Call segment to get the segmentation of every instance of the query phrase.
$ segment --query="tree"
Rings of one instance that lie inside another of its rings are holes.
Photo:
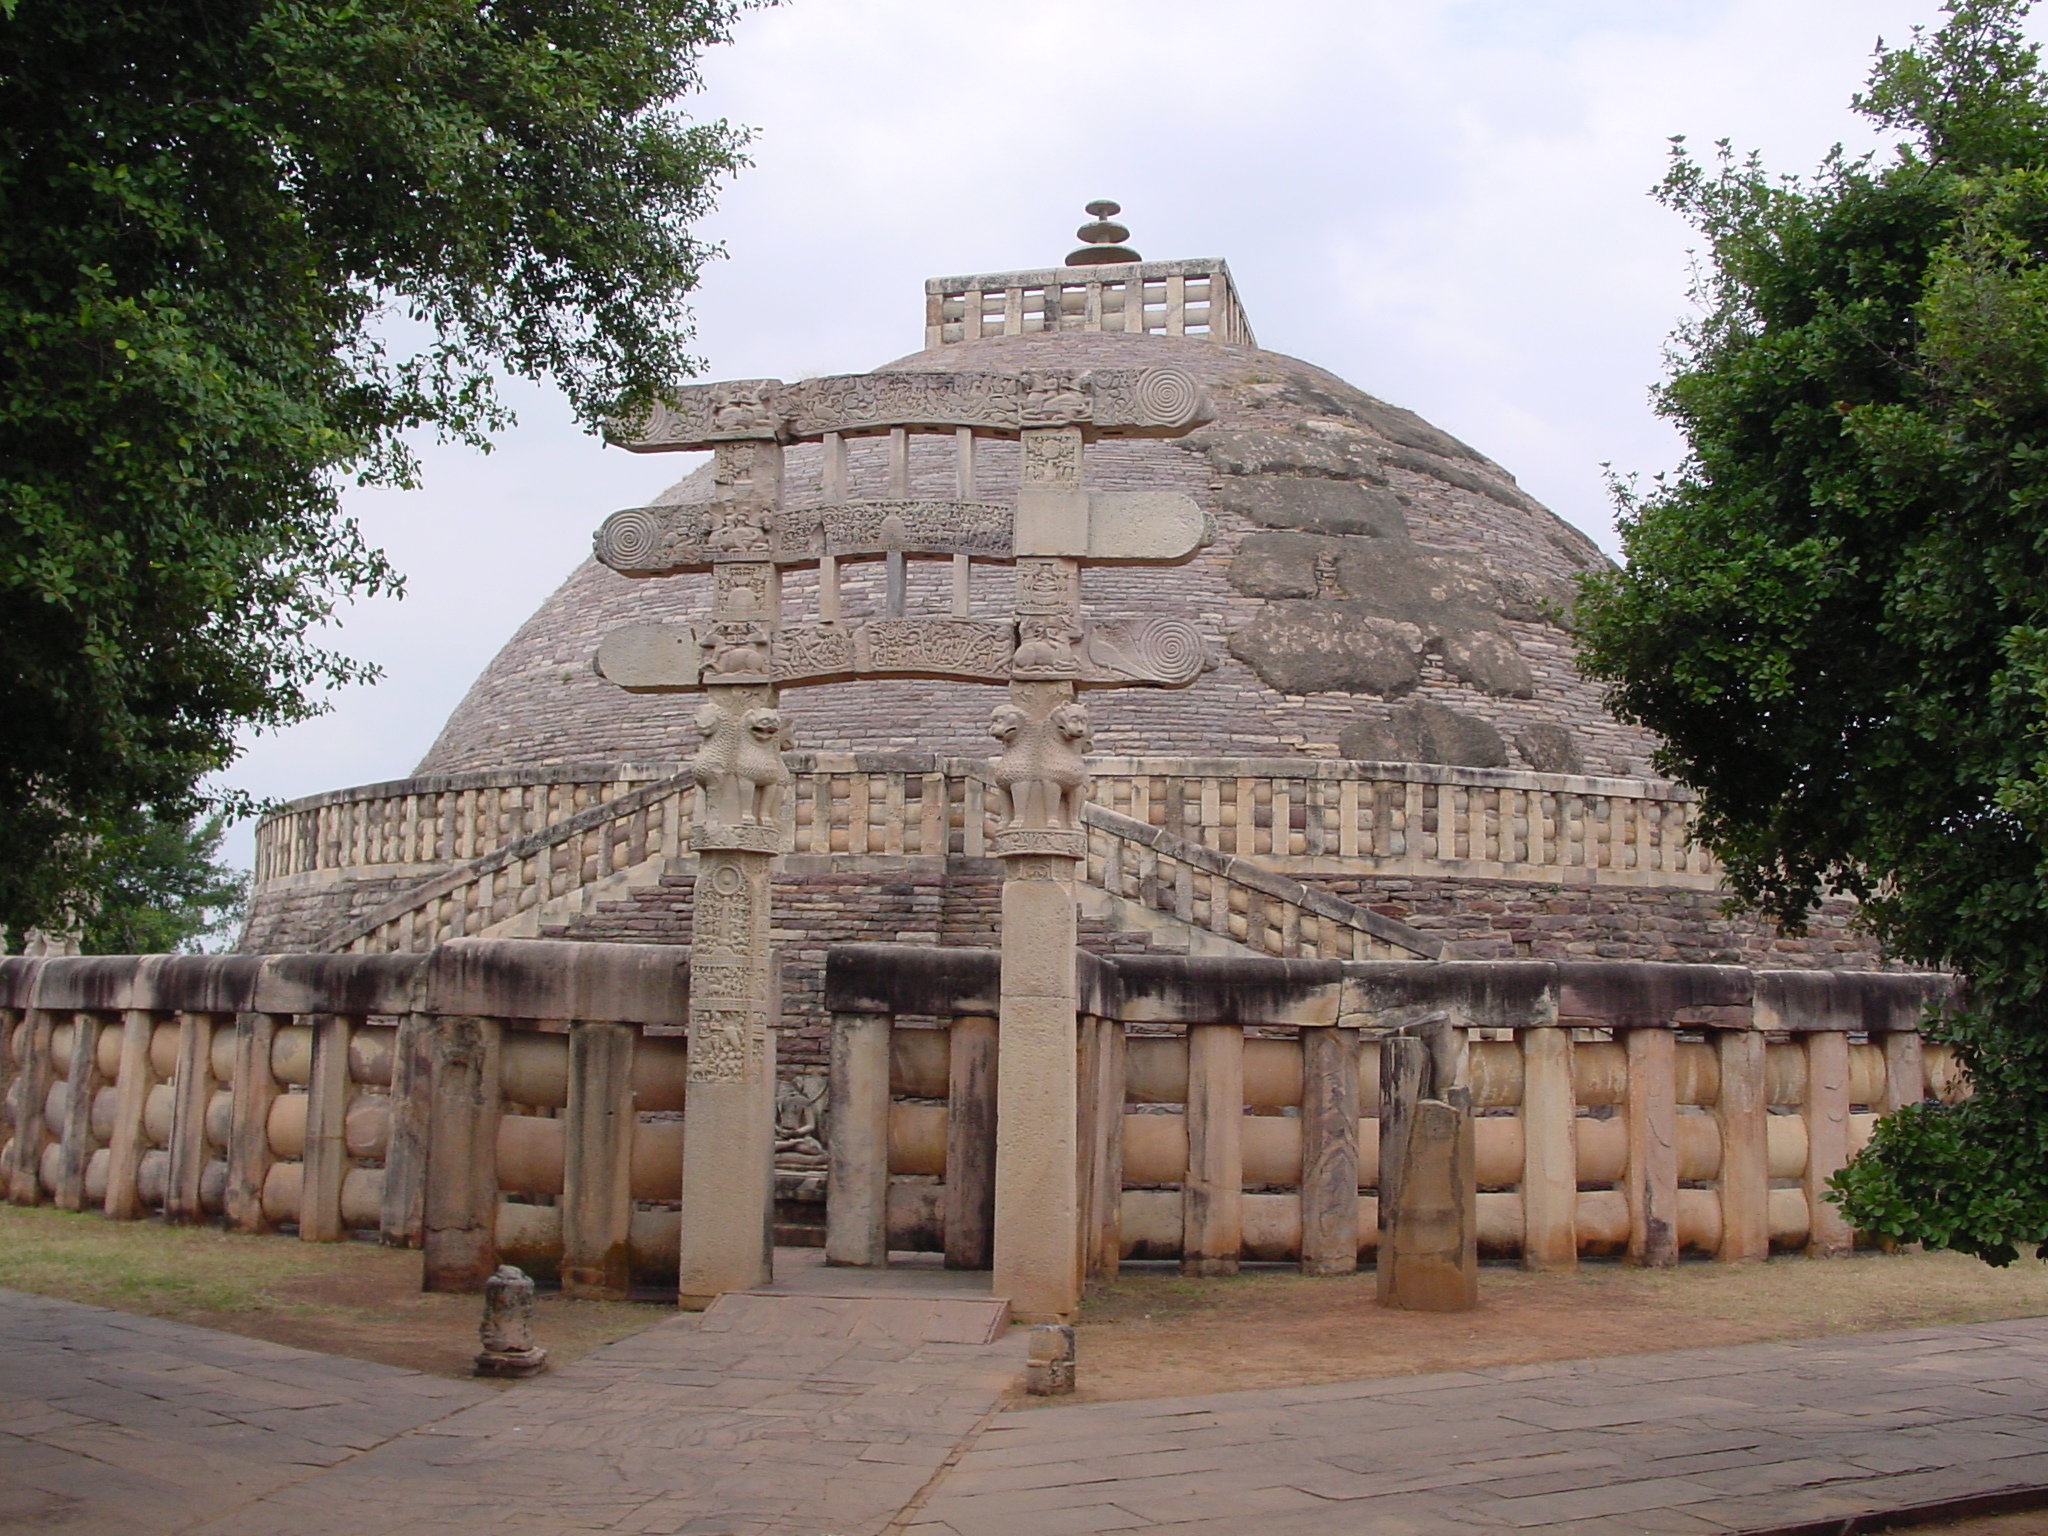
[[[744,135],[721,122],[689,123],[671,103],[696,85],[699,54],[728,34],[739,0],[0,0],[0,718],[0,926],[67,926],[89,906],[97,837],[141,811],[181,826],[208,803],[199,781],[232,761],[237,730],[290,724],[320,710],[319,691],[372,670],[316,644],[315,630],[346,599],[399,589],[398,576],[338,508],[346,479],[410,485],[415,468],[401,434],[422,426],[482,446],[507,419],[490,392],[493,371],[556,379],[585,421],[638,409],[693,370],[684,302],[710,252],[690,234],[720,178],[739,165]],[[433,338],[415,351],[393,345],[394,317]]]
[[[224,866],[218,859],[226,821],[220,814],[175,822],[136,812],[96,836],[87,880],[94,904],[84,915],[78,934],[80,951],[89,954],[141,954],[191,952],[234,937],[244,916],[248,885],[247,873]]]
[[[1624,499],[1625,570],[1589,580],[1579,612],[1587,670],[1609,681],[1615,710],[1662,736],[1661,768],[1700,791],[1703,840],[1723,859],[1737,901],[1796,928],[1826,894],[1848,893],[1892,956],[1957,971],[1969,982],[1968,1002],[1939,1026],[1957,1045],[1975,1094],[1959,1107],[1920,1106],[1891,1117],[1836,1186],[1848,1215],[1864,1229],[1974,1253],[1996,1264],[2048,1239],[2048,420],[2048,89],[2017,0],[1951,0],[1943,26],[1879,57],[1857,109],[1902,137],[1892,154],[1852,159],[1837,150],[1812,180],[1775,179],[1725,146],[1711,169],[1678,147],[1659,194],[1705,237],[1700,319],[1678,332],[1658,407],[1684,430],[1690,451],[1679,471]]]

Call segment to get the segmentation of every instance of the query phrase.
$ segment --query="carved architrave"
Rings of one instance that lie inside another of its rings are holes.
[[[737,562],[793,566],[814,563],[823,555],[851,557],[882,555],[892,547],[883,525],[890,520],[896,551],[937,556],[964,554],[974,558],[1003,561],[1013,554],[1013,509],[1009,504],[936,500],[884,500],[776,510],[754,499],[623,509],[607,518],[593,538],[597,560],[624,575],[654,575]]]
[[[871,619],[855,628],[856,670],[862,674],[943,676],[998,681],[1009,675],[1009,664],[1015,645],[1014,629],[1004,622],[938,617]]]
[[[822,528],[822,552],[838,556],[877,555],[891,550],[937,555],[965,554],[1003,561],[1011,556],[1013,512],[1010,504],[935,500],[882,500],[827,506],[815,510]]]
[[[772,438],[780,433],[782,414],[777,396],[783,386],[778,379],[736,380],[681,388],[638,420],[606,423],[606,435],[609,441],[640,451],[655,451],[686,443],[705,446],[741,438]]]
[[[772,652],[775,679],[782,683],[813,682],[854,675],[857,669],[854,634],[843,625],[835,623],[785,625],[779,632]]]
[[[1206,398],[1194,376],[1174,367],[1139,370],[1035,370],[1020,374],[894,371],[820,378],[787,385],[775,380],[749,380],[683,388],[641,422],[616,424],[607,431],[611,440],[636,451],[694,451],[743,440],[811,441],[828,433],[862,433],[902,427],[948,430],[962,425],[1005,434],[1036,426],[1079,426],[1093,435],[1181,435],[1210,418]]]

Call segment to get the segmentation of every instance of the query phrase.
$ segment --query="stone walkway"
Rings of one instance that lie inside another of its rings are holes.
[[[908,1525],[909,1536],[1079,1536],[1116,1531],[1161,1536],[1452,1536],[1477,1531],[1580,1536],[1754,1532],[2048,1484],[2048,1318],[1985,1325],[1603,1359],[1388,1380],[1006,1413],[993,1420]]]
[[[818,1272],[796,1274],[777,1296],[727,1297],[702,1320],[672,1319],[538,1379],[501,1390],[0,1290],[0,1532],[60,1531],[69,1536],[508,1536],[528,1532],[565,1536],[1084,1536],[1101,1531],[1197,1536],[1452,1536],[1477,1531],[1615,1536],[1673,1532],[1754,1532],[2048,1484],[2048,1319],[1192,1398],[993,1412],[1022,1366],[1021,1333],[991,1342],[1002,1306],[941,1276],[903,1277],[907,1296],[831,1296],[860,1285]]]

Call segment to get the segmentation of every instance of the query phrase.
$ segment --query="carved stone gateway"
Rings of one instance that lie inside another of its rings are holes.
[[[1209,540],[1209,523],[1191,496],[1097,491],[1084,483],[1086,444],[1104,436],[1180,436],[1210,418],[1201,389],[1185,371],[1163,368],[1021,373],[884,373],[802,381],[748,380],[687,388],[612,439],[636,451],[713,451],[714,499],[704,504],[630,509],[611,516],[595,535],[596,557],[621,574],[646,578],[705,568],[714,573],[712,611],[690,624],[633,624],[607,634],[594,661],[601,676],[631,692],[704,692],[692,775],[699,789],[689,1057],[691,1131],[684,1148],[682,1296],[688,1306],[768,1279],[767,1208],[773,1152],[773,973],[769,948],[771,863],[789,844],[783,821],[789,735],[775,698],[778,685],[916,675],[1008,684],[990,727],[1003,749],[993,769],[1002,812],[992,851],[1004,860],[994,1259],[996,1287],[1027,1322],[1070,1318],[1079,1299],[1075,881],[1086,855],[1088,712],[1077,689],[1189,685],[1210,662],[1195,627],[1172,616],[1098,617],[1083,611],[1080,574],[1086,564],[1183,561]],[[947,501],[911,495],[908,442],[911,433],[949,435],[955,444],[958,496]],[[977,499],[975,443],[991,435],[1019,441],[1020,483],[1014,506]],[[888,437],[890,496],[865,502],[848,496],[847,438]],[[783,487],[784,444],[823,443],[822,493],[815,505],[790,506]],[[909,613],[907,564],[917,559],[952,562],[950,612]],[[849,560],[883,563],[883,613],[843,614],[839,569]],[[973,614],[973,566],[1010,565],[1015,592],[1002,619]],[[784,624],[779,580],[792,567],[818,571],[816,617]]]

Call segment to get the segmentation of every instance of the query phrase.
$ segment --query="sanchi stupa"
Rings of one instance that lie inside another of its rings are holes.
[[[609,435],[623,448],[711,455],[658,501],[603,516],[583,563],[491,661],[412,778],[307,797],[262,823],[244,954],[0,959],[0,1188],[11,1201],[421,1247],[428,1289],[481,1289],[505,1260],[579,1295],[621,1298],[654,1284],[695,1308],[770,1278],[775,1244],[821,1245],[828,1265],[981,1270],[1016,1318],[1058,1324],[1125,1262],[1172,1262],[1200,1277],[1263,1261],[1336,1276],[1371,1261],[1387,1305],[1449,1311],[1474,1305],[1481,1254],[1548,1269],[1607,1254],[1649,1265],[1853,1250],[1829,1183],[1891,1109],[1965,1091],[1951,1051],[1919,1033],[1951,981],[1888,968],[1839,909],[1796,937],[1724,914],[1718,869],[1689,839],[1694,806],[1573,665],[1572,579],[1603,556],[1478,452],[1312,365],[1259,349],[1222,260],[1142,262],[1103,202],[1062,267],[928,281],[924,350],[869,374],[687,385]]]
[[[1146,619],[1181,620],[1200,634],[1190,686],[1121,689],[1093,713],[1084,944],[1095,949],[1343,958],[1585,958],[1864,967],[1877,958],[1835,913],[1802,938],[1723,914],[1714,863],[1688,843],[1689,794],[1652,774],[1653,740],[1604,712],[1598,687],[1575,671],[1569,617],[1574,575],[1605,563],[1599,549],[1474,448],[1310,363],[1260,348],[1224,260],[1141,261],[1101,211],[1063,267],[928,280],[923,349],[871,374],[1171,369],[1200,383],[1214,417],[1186,436],[1104,438],[1088,454],[1091,489],[1192,496],[1206,526],[1178,565],[1090,565],[1081,599],[1143,642]],[[422,949],[459,934],[687,943],[691,937],[688,758],[698,695],[623,693],[592,664],[607,631],[637,622],[683,619],[709,602],[711,571],[635,580],[591,558],[575,569],[478,677],[411,778],[311,795],[261,824],[245,950],[367,952]],[[784,1063],[816,1064],[824,1048],[817,979],[826,946],[852,940],[988,945],[1001,876],[987,846],[990,689],[972,682],[876,676],[781,691],[794,739],[793,853],[778,876],[777,933],[785,968]],[[1014,497],[1020,479],[1018,442],[983,439],[964,462],[953,435],[897,431],[789,448],[783,490],[795,507],[833,495]],[[1010,591],[1000,560],[842,563],[833,582],[845,620],[897,612],[1000,618]],[[652,508],[702,506],[718,492],[710,464],[680,479]],[[816,565],[787,574],[785,601],[814,609],[821,579]]]

